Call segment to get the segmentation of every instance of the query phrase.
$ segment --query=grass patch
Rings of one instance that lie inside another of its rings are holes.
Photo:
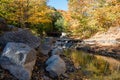
[[[72,74],[76,74],[80,74],[79,73],[87,78],[87,79],[92,80],[120,80],[120,69],[117,69],[111,68],[111,66],[108,62],[101,58],[97,58],[97,57],[91,54],[86,53],[82,51],[80,51],[72,50],[74,51],[68,50],[66,52],[65,50],[65,55],[73,61],[74,65],[76,68],[81,67],[80,71],[76,71],[78,72]],[[73,77],[73,76],[71,73],[72,79]],[[115,70],[110,70],[113,69]]]

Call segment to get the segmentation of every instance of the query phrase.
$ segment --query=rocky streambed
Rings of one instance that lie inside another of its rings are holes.
[[[42,39],[33,35],[29,30],[25,30],[21,29],[20,30],[7,32],[0,36],[0,55],[1,53],[0,60],[0,66],[1,64],[0,71],[0,80],[55,80],[53,79],[58,80],[81,80],[88,79],[82,74],[87,74],[87,72],[85,72],[81,73],[81,67],[75,67],[74,62],[71,58],[68,57],[64,54],[66,50],[74,50],[83,51],[87,54],[92,53],[90,54],[101,55],[111,57],[117,59],[119,63],[120,57],[120,52],[119,48],[120,46],[112,46],[108,47],[104,46],[99,46],[96,44],[92,45],[82,40],[66,38],[61,38],[47,37]],[[69,77],[72,75],[74,75],[74,77]],[[69,56],[70,54],[72,52],[69,52]],[[88,53],[85,52],[90,52]]]
[[[67,69],[66,68],[66,64],[63,58],[62,59],[63,53],[63,49],[56,44],[56,38],[52,38],[52,37],[42,39],[33,35],[28,29],[19,29],[15,31],[11,31],[3,33],[0,37],[0,49],[1,47],[0,56],[0,72],[1,70],[0,76],[0,80],[34,80],[39,80],[43,79],[45,80],[58,79],[60,75],[61,76],[63,76],[60,78],[67,78],[66,74],[63,73],[65,73]]]

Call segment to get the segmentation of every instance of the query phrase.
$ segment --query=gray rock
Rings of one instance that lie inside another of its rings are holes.
[[[13,25],[8,25],[7,24],[8,28],[12,29],[16,27]]]
[[[4,56],[3,56],[1,57],[0,58],[0,65],[6,65],[15,64],[13,63],[12,63],[8,57]]]
[[[62,47],[64,44],[64,42],[58,41],[55,42],[55,47]]]
[[[53,80],[51,79],[47,76],[44,75],[43,78],[43,80]]]
[[[40,47],[39,45],[38,51],[44,55],[48,55],[48,54],[51,50],[53,48],[53,44],[54,40],[53,37],[45,37],[47,38],[43,39],[43,42],[42,40]]]
[[[64,48],[69,48],[73,45],[72,41],[66,41],[65,46],[64,44]]]
[[[18,31],[18,28],[13,25],[7,25],[10,31]]]
[[[51,37],[46,37],[44,40],[45,43],[51,45],[56,41],[55,38]]]
[[[47,54],[51,51],[52,47],[51,45],[47,44],[41,44],[38,49],[38,51],[44,55],[49,55]]]
[[[62,55],[63,53],[63,49],[61,47],[58,47],[53,49],[52,48],[51,55]]]
[[[17,31],[7,32],[2,36],[0,38],[0,44],[4,46],[9,42],[14,42],[23,43],[28,45],[33,48],[37,48],[40,44],[40,38],[37,37],[33,35],[30,31],[26,29],[27,30],[21,30]]]
[[[58,56],[60,55],[54,55],[50,57],[46,62],[47,68],[46,66],[46,71],[48,71],[50,76],[54,78],[61,75],[62,74],[64,74],[66,70],[66,65],[64,61]]]
[[[31,74],[32,74],[33,66],[35,65],[36,57],[36,51],[32,48],[26,45],[27,44],[19,43],[15,43],[12,42],[8,43],[4,49],[0,59],[0,64],[2,67],[3,68],[9,70],[11,74],[15,76],[17,79],[22,80],[30,80]]]
[[[5,69],[10,70],[8,71],[18,79],[21,80],[30,80],[29,72],[20,65],[17,65],[11,62],[12,61],[6,61],[8,60],[5,61],[4,59],[5,57],[1,59],[0,60],[5,63],[1,63],[1,66]],[[3,60],[2,61],[2,59],[3,59]]]

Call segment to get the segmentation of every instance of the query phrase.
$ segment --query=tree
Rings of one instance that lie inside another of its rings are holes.
[[[0,3],[3,6],[0,6],[0,16],[6,19],[9,24],[13,24],[17,26],[18,27],[26,28],[24,27],[31,28],[33,30],[37,31],[39,33],[43,33],[43,31],[50,27],[52,23],[52,20],[50,14],[53,10],[48,7],[46,3],[47,3],[47,0],[1,0]]]
[[[64,23],[64,19],[65,18],[61,17],[58,19],[57,20],[55,23],[55,28],[58,29],[56,30],[60,32],[64,31],[64,27],[65,27]]]
[[[1,0],[0,3],[2,6],[0,8],[0,16],[4,17],[5,18],[10,21],[15,21],[20,23],[22,27],[23,26],[24,27],[26,22],[35,23],[41,23],[39,22],[45,23],[50,22],[50,20],[48,16],[45,16],[50,12],[50,8],[49,10],[48,7],[46,4],[46,0],[8,0],[10,1],[6,0]]]
[[[120,21],[120,14],[119,16],[120,10],[120,1],[118,0],[68,0],[69,4],[69,11],[72,15],[71,16],[73,20],[70,21],[70,23],[74,23],[76,24],[71,24],[71,27],[74,27],[75,29],[74,33],[79,34],[80,34],[80,38],[81,36],[85,37],[86,35],[89,37],[91,37],[87,35],[91,35],[92,35],[96,33],[97,31],[106,30],[110,27],[117,25],[117,26],[120,25],[119,19]]]

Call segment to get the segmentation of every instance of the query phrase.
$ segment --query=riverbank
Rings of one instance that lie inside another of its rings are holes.
[[[83,43],[82,44],[78,44],[80,45],[76,48],[79,50],[83,50],[88,52],[97,54],[105,56],[112,57],[116,59],[119,59],[120,61],[120,27],[112,27],[106,32],[100,33],[100,32],[96,34],[92,37],[88,39],[83,40]]]

